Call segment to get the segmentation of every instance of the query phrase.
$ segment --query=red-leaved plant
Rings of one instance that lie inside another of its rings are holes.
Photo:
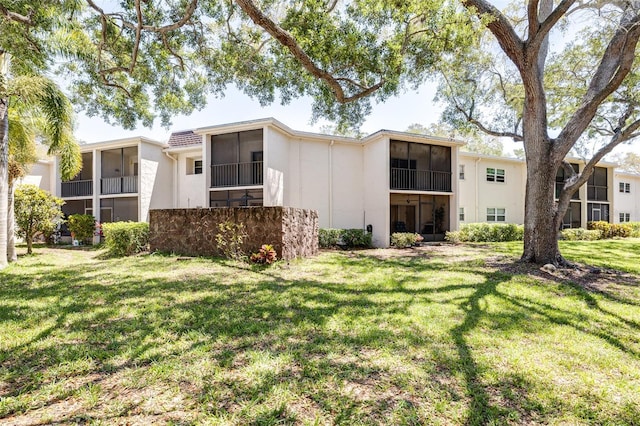
[[[269,244],[263,244],[257,253],[253,253],[250,258],[251,262],[259,264],[271,264],[277,260],[277,255],[275,250],[273,246]]]

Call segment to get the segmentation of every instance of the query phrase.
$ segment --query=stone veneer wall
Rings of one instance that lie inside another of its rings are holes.
[[[243,249],[248,254],[258,251],[262,244],[273,244],[279,259],[289,259],[314,255],[318,253],[318,211],[287,207],[241,207],[234,208],[166,209],[150,211],[150,251],[160,251],[192,256],[214,256],[221,255],[216,246],[216,238],[219,224],[226,221],[244,224],[247,235]]]

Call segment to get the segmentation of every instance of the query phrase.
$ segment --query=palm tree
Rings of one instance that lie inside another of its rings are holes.
[[[24,171],[24,167],[33,160],[33,147],[37,136],[49,146],[48,154],[60,155],[60,169],[62,177],[66,179],[73,177],[81,167],[81,156],[72,134],[73,124],[73,110],[70,102],[55,83],[46,77],[38,75],[22,75],[12,76],[8,54],[0,54],[0,134],[2,143],[0,143],[0,269],[6,265],[10,253],[11,260],[15,260],[13,236],[12,194],[15,181]],[[16,115],[9,113],[9,106],[16,109]],[[10,115],[14,117],[11,121],[16,128],[11,131]],[[15,142],[11,141],[11,136],[15,137]],[[9,172],[10,168],[13,172],[11,177]],[[10,164],[10,157],[14,160]]]

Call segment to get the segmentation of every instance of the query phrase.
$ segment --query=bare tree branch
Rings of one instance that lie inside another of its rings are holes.
[[[536,30],[532,33],[531,26],[532,24],[530,15],[529,17],[529,45],[536,51],[551,30],[557,23],[567,12],[570,7],[574,4],[576,0],[563,0],[557,6],[542,23],[537,22],[538,17],[536,11]]]
[[[493,20],[487,24],[487,28],[493,33],[503,50],[519,69],[522,67],[524,60],[524,43],[515,31],[513,27],[508,20],[499,10],[489,3],[484,0],[462,0],[463,4],[467,9],[474,8],[478,16],[487,15],[491,16]]]

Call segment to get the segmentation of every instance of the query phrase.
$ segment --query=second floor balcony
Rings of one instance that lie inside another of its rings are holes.
[[[435,192],[451,192],[452,172],[425,170],[420,170],[404,168],[395,168],[391,167],[391,177],[390,188],[400,190],[434,191]]]
[[[211,165],[211,187],[224,187],[247,186],[258,186],[263,184],[263,161],[254,161],[250,162]]]
[[[138,192],[138,176],[126,176],[103,178],[101,180],[101,194],[113,194],[130,193],[134,193]]]
[[[73,181],[61,182],[61,195],[63,198],[68,197],[72,197],[93,196],[93,180],[71,180]]]

